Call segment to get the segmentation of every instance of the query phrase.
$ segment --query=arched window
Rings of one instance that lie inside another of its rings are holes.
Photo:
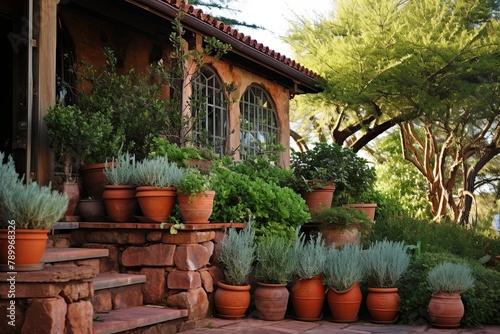
[[[228,115],[226,107],[227,103],[225,98],[221,80],[215,72],[207,66],[203,66],[192,82],[193,92],[191,100],[191,106],[193,121],[193,136],[194,144],[198,147],[209,147],[222,156],[226,154],[226,142],[228,134]]]
[[[279,131],[276,119],[276,109],[269,95],[265,90],[258,86],[253,85],[248,88],[243,95],[240,104],[241,117],[240,124],[240,156],[243,161],[251,157],[259,154],[262,144],[278,144]]]

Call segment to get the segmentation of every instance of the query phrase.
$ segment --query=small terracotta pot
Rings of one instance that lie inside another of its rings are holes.
[[[80,198],[80,191],[79,184],[75,182],[63,182],[59,187],[59,191],[64,194],[68,197],[68,206],[66,211],[63,216],[73,216],[75,213],[78,202]]]
[[[269,284],[258,282],[254,294],[256,308],[259,313],[259,317],[263,320],[275,321],[284,319],[287,307],[289,296],[289,292],[287,288],[287,284]]]
[[[15,234],[13,234],[13,230],[3,229],[0,232],[0,264],[6,265],[10,263],[14,263],[16,267],[12,268],[7,267],[8,271],[12,271],[21,270],[17,266],[35,265],[39,264],[43,256],[46,246],[49,230],[19,229],[15,229]],[[12,246],[12,240],[15,240],[14,249],[10,248],[11,252],[9,254],[9,245]]]
[[[327,207],[330,207],[332,202],[334,193],[336,188],[335,185],[327,184],[322,188],[314,187],[314,190],[310,192],[305,191],[301,192],[301,196],[303,197],[307,204],[312,215],[314,215],[314,211],[317,211]]]
[[[438,328],[459,328],[461,320],[464,314],[464,306],[460,294],[458,293],[436,292],[438,293],[433,293],[428,306],[428,310],[432,326]]]
[[[241,286],[231,285],[218,281],[216,286],[218,287],[214,294],[214,302],[218,312],[216,316],[226,319],[239,319],[243,318],[250,304],[251,297],[250,292],[250,286],[249,284]]]
[[[315,321],[321,319],[325,296],[326,288],[322,282],[322,276],[319,275],[309,279],[302,279],[296,278],[292,287],[290,295],[295,318],[299,320],[310,321]]]
[[[175,187],[158,188],[147,186],[140,186],[135,189],[137,190],[136,195],[139,205],[144,216],[157,222],[167,222],[173,210],[177,200],[177,188]]]
[[[106,181],[106,177],[104,171],[106,166],[110,167],[112,164],[112,162],[102,163],[88,164],[82,167],[80,171],[83,180],[83,184],[86,196],[91,197],[95,199],[101,199],[103,194],[104,188]],[[115,161],[115,166],[117,163]]]
[[[347,207],[351,207],[361,211],[364,212],[371,221],[374,221],[377,205],[376,203],[356,203],[354,204],[344,204],[343,206]]]
[[[134,186],[118,185],[106,185],[103,194],[103,199],[108,217],[117,222],[128,222],[133,221],[133,216],[137,209],[136,189]]]
[[[356,282],[348,289],[344,291],[338,291],[334,289],[329,289],[327,293],[327,302],[334,322],[339,322],[344,323],[353,322],[357,321],[358,317],[359,310],[362,302],[362,292],[358,282]]]
[[[201,223],[209,223],[209,219],[212,213],[213,209],[213,204],[215,195],[215,191],[206,191],[202,193],[192,196],[189,194],[185,194],[181,192],[177,193],[178,198],[179,210],[182,221],[187,224],[194,223],[200,224]]]

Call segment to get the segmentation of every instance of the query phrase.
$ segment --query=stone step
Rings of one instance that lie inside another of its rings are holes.
[[[109,254],[109,249],[85,248],[46,248],[43,256],[40,262],[45,263],[63,262],[79,260],[94,259],[103,257],[107,257]]]
[[[124,309],[118,309],[103,313],[97,313],[94,315],[93,328],[93,334],[103,334],[118,333],[132,330],[137,328],[149,326],[186,317],[188,316],[188,311],[179,309],[171,309],[158,306],[143,305],[143,306],[132,307]]]
[[[146,282],[146,276],[144,275],[135,274],[113,273],[99,273],[96,277],[88,280],[93,282],[94,291],[98,290],[114,288],[119,287],[126,286],[134,284],[140,284]]]

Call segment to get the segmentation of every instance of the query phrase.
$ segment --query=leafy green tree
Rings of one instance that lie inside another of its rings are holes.
[[[428,0],[339,0],[333,12],[314,21],[300,19],[293,22],[287,37],[295,53],[296,59],[322,76],[324,90],[315,104],[302,109],[301,119],[311,133],[351,147],[357,151],[397,124],[401,130],[404,155],[427,180],[429,198],[436,221],[450,213],[455,220],[467,221],[476,175],[487,162],[500,153],[498,103],[500,35],[499,23],[492,14],[498,7],[497,1],[481,0],[458,0],[454,1]]]

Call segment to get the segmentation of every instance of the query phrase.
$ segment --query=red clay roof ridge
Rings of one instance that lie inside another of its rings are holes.
[[[180,10],[184,11],[188,15],[192,16],[207,24],[212,26],[226,33],[233,38],[240,41],[271,57],[312,78],[319,79],[319,75],[313,71],[301,65],[301,64],[269,47],[264,45],[251,37],[242,33],[212,16],[209,14],[204,14],[202,10],[186,3],[182,0],[162,0],[167,3],[174,6]]]

